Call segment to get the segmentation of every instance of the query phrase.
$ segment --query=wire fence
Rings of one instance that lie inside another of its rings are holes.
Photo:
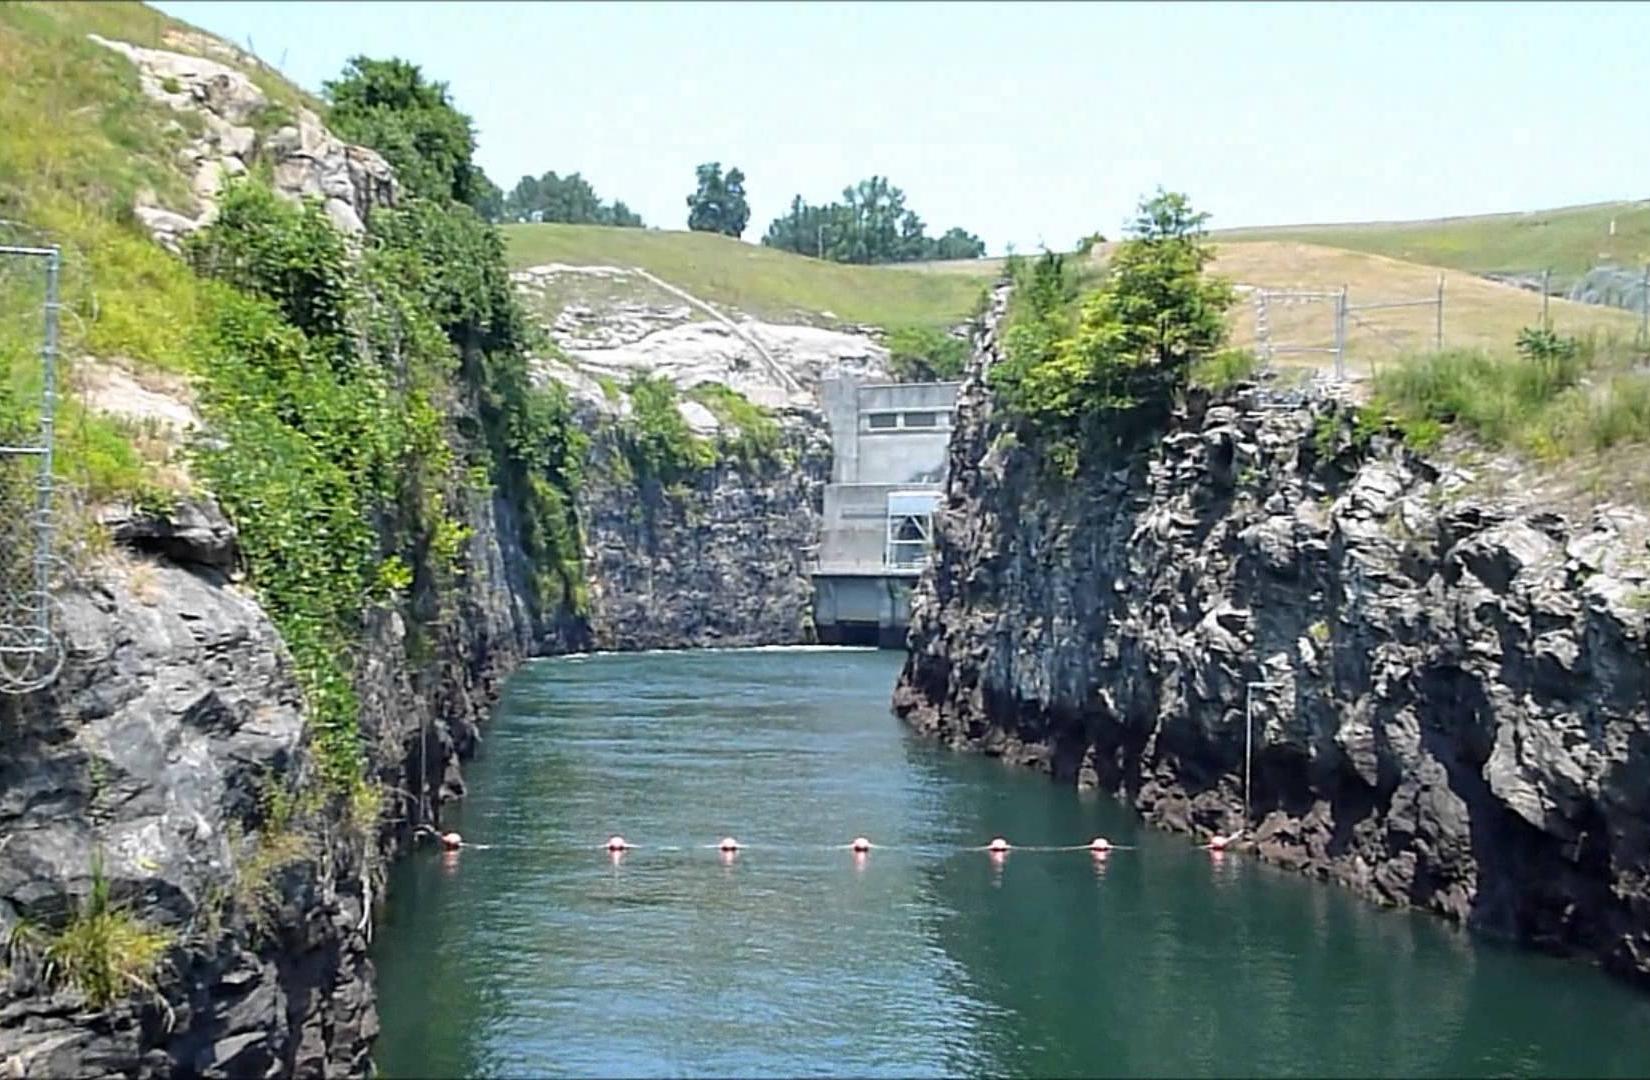
[[[1359,377],[1350,364],[1354,354],[1372,359],[1376,353],[1397,356],[1412,352],[1443,348],[1445,337],[1445,279],[1439,275],[1434,293],[1428,296],[1359,298],[1346,285],[1336,289],[1282,289],[1255,286],[1247,287],[1254,310],[1254,350],[1268,369],[1305,362],[1305,366],[1321,369],[1328,364],[1326,375],[1343,382]]]
[[[49,685],[61,670],[64,652],[52,590],[53,552],[53,459],[56,421],[60,255],[56,248],[0,244],[0,693],[22,694]]]
[[[1406,296],[1376,294],[1346,286],[1281,288],[1256,285],[1237,286],[1252,307],[1252,347],[1267,369],[1277,376],[1306,371],[1321,379],[1355,383],[1374,376],[1382,365],[1403,356],[1454,347],[1489,348],[1509,346],[1520,326],[1544,327],[1563,335],[1596,335],[1650,349],[1650,267],[1600,267],[1563,280],[1551,270],[1509,270],[1483,276],[1529,291],[1529,309],[1521,314],[1518,301],[1486,296],[1477,275],[1468,275],[1452,294],[1442,273],[1431,290]],[[1243,331],[1235,328],[1234,340],[1247,345]]]
[[[1591,306],[1620,309],[1637,316],[1633,334],[1636,345],[1650,347],[1650,263],[1635,266],[1599,265],[1579,274],[1546,267],[1503,269],[1485,272],[1482,276],[1532,292],[1532,323],[1562,331],[1574,309],[1562,313],[1551,301],[1562,300]]]

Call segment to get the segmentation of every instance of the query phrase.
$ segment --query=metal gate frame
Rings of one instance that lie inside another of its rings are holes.
[[[0,257],[44,260],[45,285],[41,355],[42,387],[38,424],[35,439],[20,438],[15,445],[0,445],[0,469],[16,463],[19,477],[33,476],[32,499],[26,491],[27,480],[19,487],[18,515],[8,506],[0,506],[0,566],[0,693],[23,694],[49,686],[61,671],[66,654],[54,617],[56,606],[51,593],[56,383],[59,338],[61,253],[57,247],[0,246]]]

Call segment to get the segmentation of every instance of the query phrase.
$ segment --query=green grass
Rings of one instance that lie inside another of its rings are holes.
[[[1556,281],[1566,282],[1598,264],[1639,265],[1650,260],[1650,201],[1605,203],[1540,211],[1409,221],[1287,226],[1222,230],[1214,238],[1237,241],[1265,240],[1302,242],[1341,248],[1476,273],[1553,270]],[[1610,221],[1615,220],[1615,236],[1610,235]]]
[[[201,308],[200,282],[181,261],[158,247],[133,220],[131,209],[140,190],[152,192],[162,204],[190,210],[188,184],[175,159],[188,134],[172,123],[189,119],[143,97],[135,66],[124,57],[87,39],[89,33],[146,46],[188,51],[195,28],[136,3],[60,2],[0,4],[0,218],[17,224],[0,226],[0,241],[34,245],[57,244],[63,251],[63,384],[79,356],[121,358],[136,370],[188,371]],[[61,404],[59,472],[94,499],[147,487],[160,462],[145,461],[121,421],[89,412],[70,395]],[[0,375],[23,403],[38,395],[38,289],[11,260],[0,269]],[[248,67],[248,74],[282,110],[314,100],[269,71]]]
[[[1220,350],[1198,359],[1187,373],[1191,384],[1216,392],[1227,389],[1241,382],[1253,379],[1260,368],[1259,358],[1250,350],[1229,348]]]
[[[557,224],[504,225],[510,264],[514,270],[549,263],[640,267],[712,304],[767,319],[798,319],[812,323],[846,322],[890,326],[915,325],[943,328],[966,320],[992,274],[983,268],[978,275],[925,273],[917,270],[836,264],[776,250],[714,234]]]
[[[1650,446],[1650,374],[1635,351],[1615,340],[1580,339],[1572,355],[1495,355],[1479,350],[1446,351],[1413,357],[1382,372],[1376,379],[1370,407],[1393,418],[1417,448],[1430,449],[1450,426],[1464,428],[1490,447],[1513,449],[1543,463],[1570,462],[1631,447]]]
[[[45,980],[68,986],[80,992],[94,1008],[104,1008],[116,1000],[141,990],[153,992],[156,973],[174,939],[172,934],[149,925],[131,913],[125,905],[115,901],[99,860],[93,862],[91,892],[61,929],[54,932],[43,931],[31,923],[21,922],[14,928],[7,947],[14,959],[19,952],[39,953],[45,961]]]

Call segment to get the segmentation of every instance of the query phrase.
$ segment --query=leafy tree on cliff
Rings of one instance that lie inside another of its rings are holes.
[[[744,186],[745,177],[740,169],[732,168],[723,176],[720,163],[712,162],[697,166],[697,190],[686,199],[689,209],[688,228],[694,231],[718,232],[733,237],[741,236],[749,221],[750,211],[746,198]]]
[[[1026,294],[1004,337],[1009,357],[993,373],[993,384],[1012,408],[1038,422],[1067,428],[1097,418],[1121,438],[1137,425],[1155,423],[1186,379],[1187,366],[1197,357],[1218,348],[1225,339],[1225,312],[1235,298],[1229,283],[1203,274],[1214,253],[1203,229],[1209,215],[1194,211],[1185,195],[1161,191],[1142,201],[1110,263],[1103,285],[1084,299],[1073,323],[1068,306],[1050,303],[1048,283],[1032,275],[1018,289]]]
[[[452,200],[474,206],[487,199],[485,177],[472,161],[476,141],[471,120],[450,103],[446,83],[427,81],[418,66],[397,58],[379,61],[358,55],[350,60],[341,77],[323,84],[323,91],[332,106],[328,122],[340,137],[377,149],[394,168],[404,190],[418,197]]]
[[[489,223],[496,224],[504,219],[504,193],[485,173],[478,170],[478,177],[475,200],[471,204],[480,216]]]

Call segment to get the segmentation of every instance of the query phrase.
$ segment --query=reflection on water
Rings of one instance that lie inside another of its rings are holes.
[[[1145,829],[1109,800],[1082,796],[992,760],[956,755],[909,738],[886,711],[898,656],[866,651],[818,650],[600,656],[533,664],[513,680],[454,826],[491,849],[414,856],[397,867],[377,949],[383,1026],[378,1062],[387,1075],[783,1075],[1636,1074],[1650,1061],[1650,1002],[1585,967],[1486,946],[1423,916],[1376,910],[1333,888]],[[1043,852],[1023,848],[1079,844],[1100,833],[1136,850]],[[998,858],[977,848],[996,834],[1022,848]],[[642,846],[619,856],[600,849],[614,832]],[[708,846],[730,833],[750,846],[731,857]],[[879,847],[857,856],[842,845],[863,833]]]

